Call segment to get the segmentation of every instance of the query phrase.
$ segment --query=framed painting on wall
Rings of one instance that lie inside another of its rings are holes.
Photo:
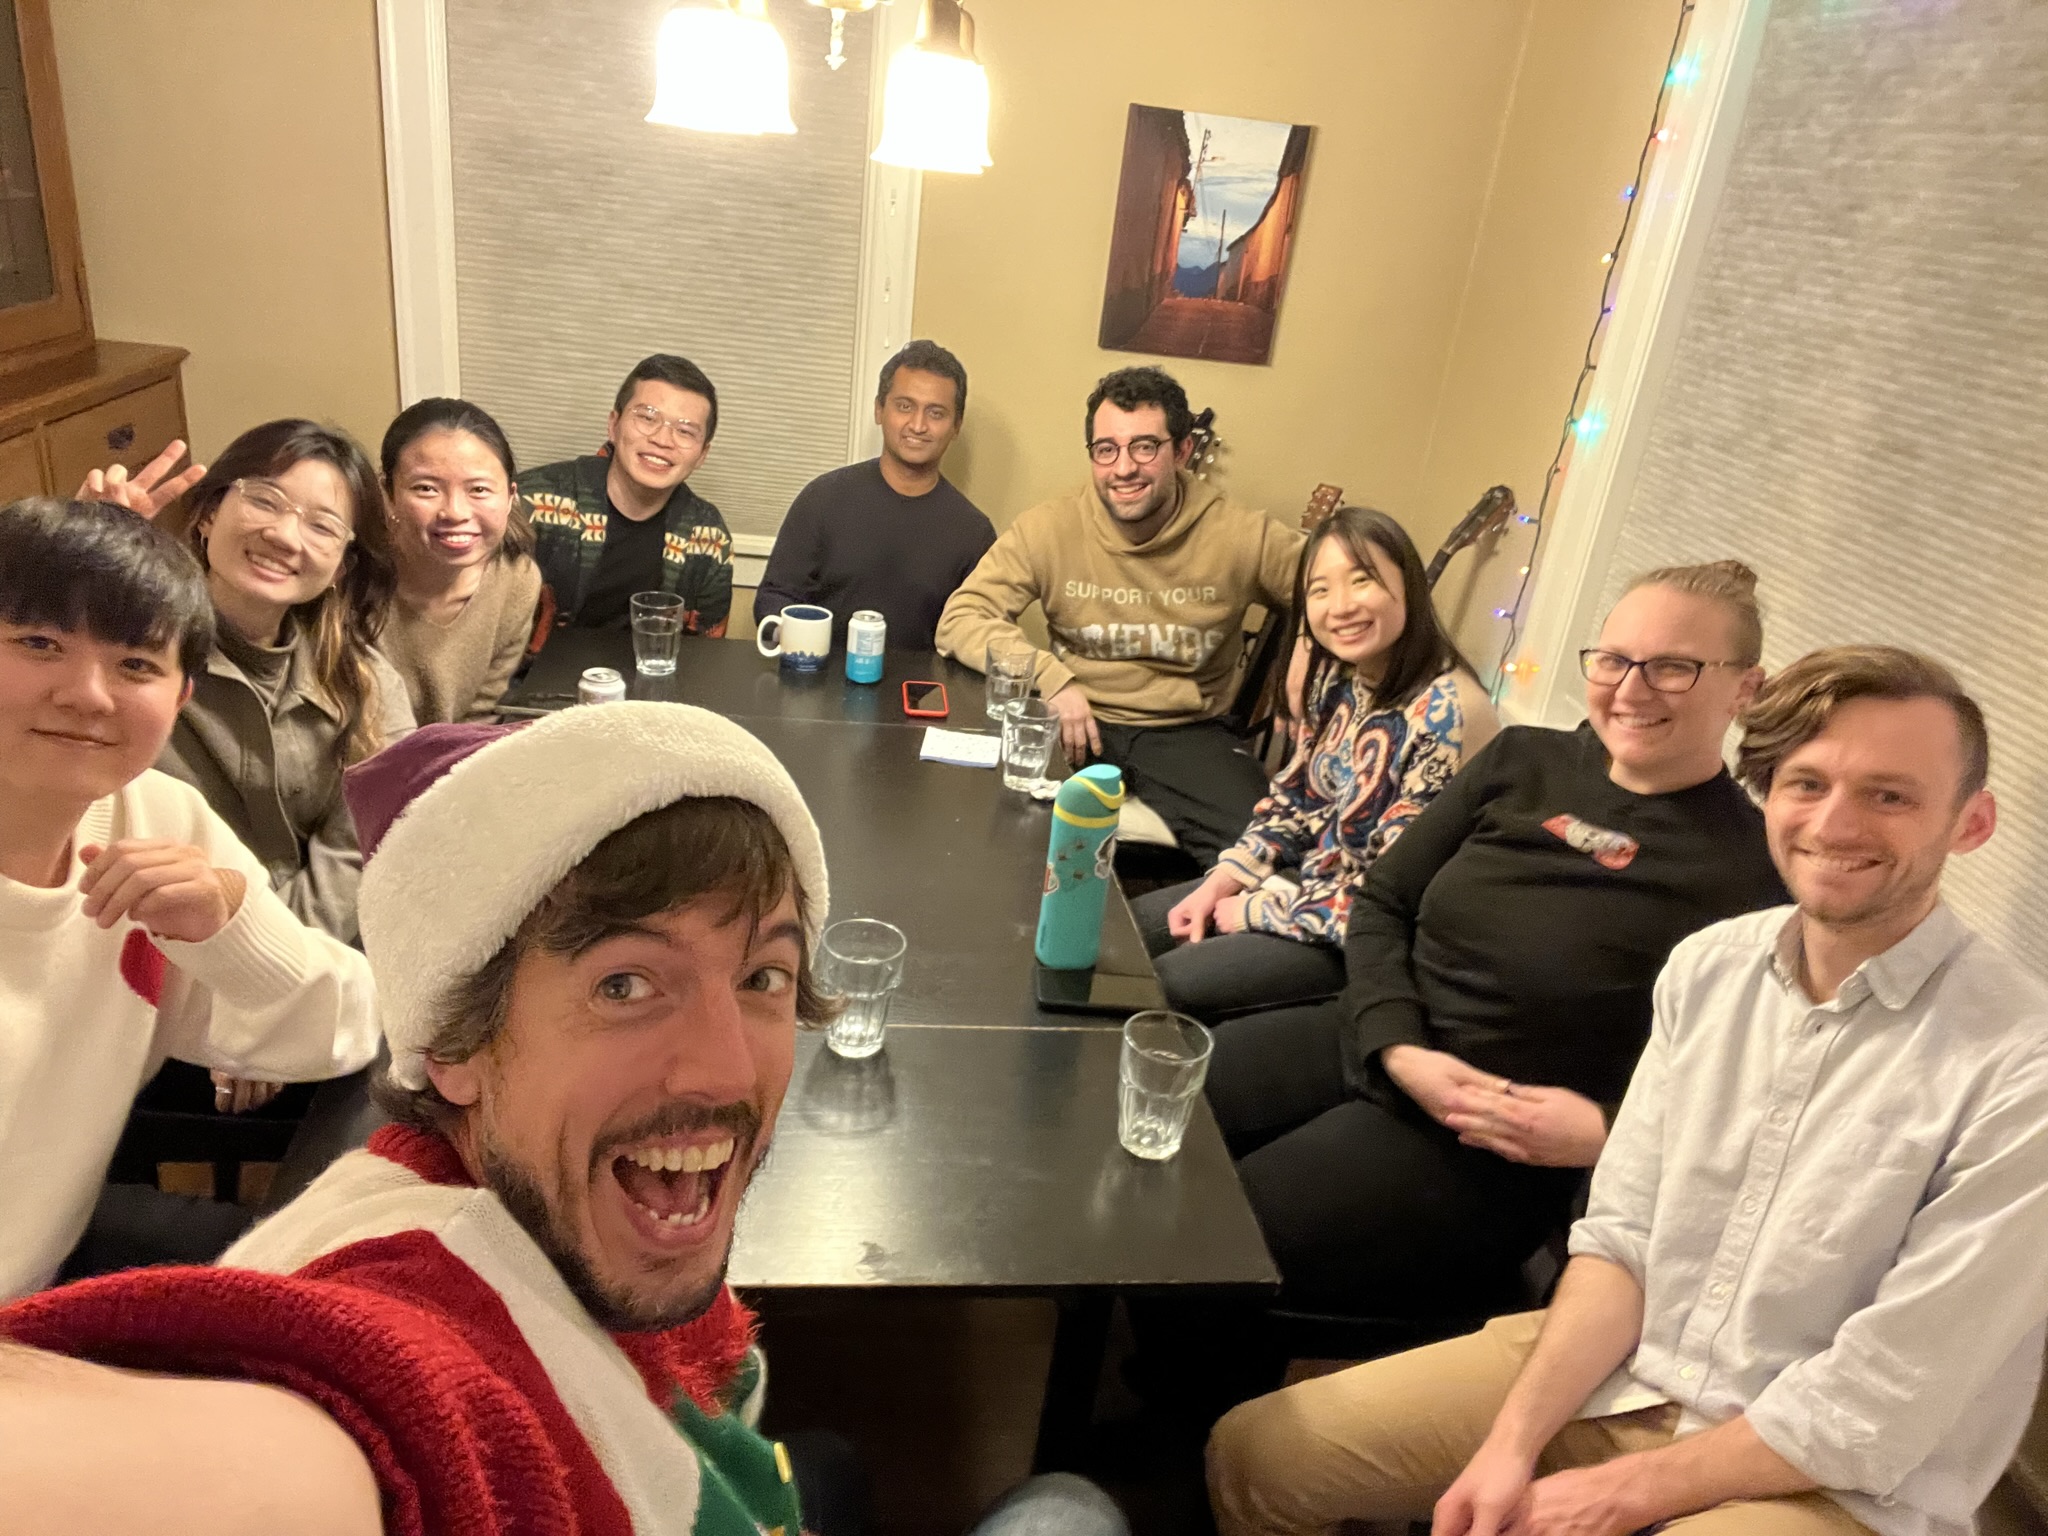
[[[1133,104],[1129,112],[1099,336],[1103,348],[1251,364],[1268,363],[1296,225],[1311,129],[1301,126]]]

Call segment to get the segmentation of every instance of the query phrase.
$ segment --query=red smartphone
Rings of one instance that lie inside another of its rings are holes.
[[[915,718],[944,719],[949,713],[947,693],[944,684],[934,681],[906,680],[902,686],[903,708],[906,716]]]

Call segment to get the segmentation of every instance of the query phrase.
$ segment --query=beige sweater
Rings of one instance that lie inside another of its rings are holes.
[[[418,724],[488,719],[508,685],[530,639],[541,585],[540,569],[530,558],[492,559],[476,592],[453,621],[443,626],[430,621],[398,597],[394,602],[379,647],[404,680]]]
[[[1046,696],[1077,680],[1100,718],[1122,724],[1170,725],[1210,718],[1225,709],[1242,647],[1243,614],[1253,601],[1280,608],[1291,602],[1295,568],[1305,535],[1226,500],[1218,488],[1181,472],[1182,506],[1168,524],[1143,544],[1129,544],[1090,486],[1034,507],[1007,528],[947,604],[937,629],[936,649],[980,671],[990,640],[1023,638],[1014,620],[1035,600],[1043,606],[1054,653],[1041,661],[1036,683]]]

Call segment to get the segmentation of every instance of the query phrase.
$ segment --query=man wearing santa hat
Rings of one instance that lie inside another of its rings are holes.
[[[792,1070],[796,1028],[827,1016],[808,963],[828,904],[823,845],[797,788],[766,747],[730,721],[681,704],[625,703],[574,709],[522,728],[464,724],[427,727],[350,772],[347,792],[367,860],[359,912],[393,1058],[382,1096],[398,1118],[208,1268],[142,1269],[45,1293],[0,1312],[0,1478],[10,1531],[419,1533],[797,1533],[800,1517],[788,1455],[750,1428],[761,1383],[750,1318],[723,1283],[740,1198],[767,1148]],[[994,1519],[1047,1531],[1119,1531],[1115,1508],[1085,1483],[1040,1481]]]

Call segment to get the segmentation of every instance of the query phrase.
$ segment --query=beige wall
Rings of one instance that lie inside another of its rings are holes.
[[[1443,379],[1442,397],[1425,458],[1416,506],[1419,522],[1441,533],[1492,483],[1508,483],[1533,514],[1557,444],[1599,299],[1604,271],[1597,258],[1611,246],[1624,211],[1619,192],[1632,181],[1672,41],[1676,7],[1631,0],[1534,0],[1529,39],[1503,132],[1501,154]],[[1520,527],[1483,560],[1467,556],[1452,567],[1439,589],[1439,602],[1475,663],[1489,669],[1498,659],[1507,628],[1491,612],[1513,601],[1530,534]]]
[[[959,351],[973,381],[967,427],[948,469],[1000,526],[1030,503],[1084,478],[1082,404],[1097,376],[1145,358],[1095,345],[1127,110],[1132,102],[1315,125],[1300,221],[1270,366],[1169,360],[1197,406],[1214,405],[1225,446],[1219,473],[1232,492],[1292,520],[1318,480],[1396,510],[1412,500],[1473,244],[1482,221],[1487,180],[1526,17],[1527,0],[1474,0],[1422,5],[1409,0],[1269,0],[1255,7],[1231,0],[976,0],[981,54],[992,75],[991,169],[979,178],[927,175],[922,204],[915,328]]]
[[[1199,405],[1215,405],[1226,448],[1219,473],[1231,492],[1292,521],[1319,480],[1402,516],[1427,552],[1484,486],[1503,479],[1532,494],[1546,456],[1532,446],[1561,423],[1574,364],[1597,298],[1597,254],[1605,246],[1653,95],[1676,8],[1637,0],[1273,1],[1254,7],[1235,0],[976,0],[981,52],[992,76],[992,169],[979,178],[925,177],[915,325],[960,352],[974,383],[967,427],[948,469],[1000,526],[1033,501],[1083,478],[1081,405],[1096,376],[1144,358],[1095,346],[1127,105],[1137,102],[1315,125],[1300,223],[1270,366],[1164,360]]]
[[[397,405],[396,360],[385,208],[374,4],[360,0],[51,0],[96,331],[103,337],[174,344],[191,350],[184,382],[195,451],[205,458],[250,424],[291,413],[337,422],[373,448]]]

